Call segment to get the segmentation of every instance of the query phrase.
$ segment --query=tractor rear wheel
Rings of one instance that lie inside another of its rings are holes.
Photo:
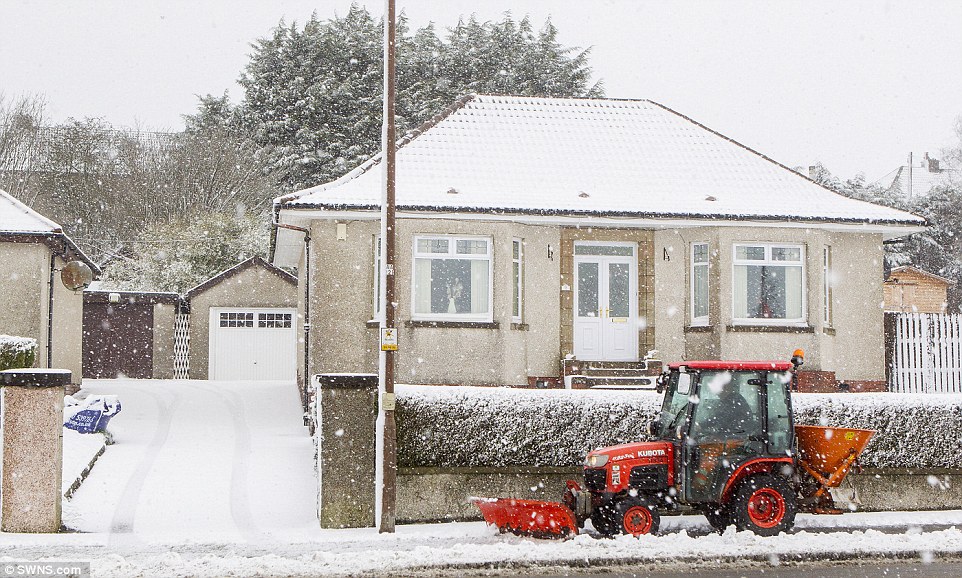
[[[731,510],[734,523],[739,530],[750,530],[759,535],[766,536],[774,536],[793,527],[797,508],[795,494],[789,484],[784,478],[767,474],[757,474],[747,479],[740,484],[731,503]]]
[[[649,500],[641,495],[624,499],[616,504],[615,508],[619,525],[618,529],[623,533],[637,536],[656,533],[660,523],[660,516],[656,506]]]

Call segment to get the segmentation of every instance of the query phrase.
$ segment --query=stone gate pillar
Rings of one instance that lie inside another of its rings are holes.
[[[62,432],[63,426],[64,388],[71,380],[71,372],[67,370],[47,369],[15,369],[0,372],[0,405],[2,429],[2,473],[0,477],[0,529],[4,532],[33,533],[57,533],[61,527]]]
[[[314,376],[315,397],[318,482],[319,486],[318,505],[318,517],[321,528],[342,528],[373,527],[375,523],[375,425],[378,408],[378,376],[374,374],[319,374]]]

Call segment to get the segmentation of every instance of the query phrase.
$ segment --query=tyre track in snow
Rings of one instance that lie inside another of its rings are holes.
[[[139,388],[139,392],[153,401],[158,413],[157,425],[150,442],[145,449],[145,455],[128,481],[118,502],[110,526],[111,542],[116,534],[131,534],[144,486],[154,464],[170,433],[174,410],[179,404],[180,396],[176,391],[168,392],[162,396],[150,390],[149,387]]]
[[[252,437],[243,398],[233,391],[198,385],[197,388],[213,395],[226,405],[230,413],[234,427],[234,441],[230,487],[230,511],[233,522],[240,534],[249,542],[255,543],[262,537],[255,523],[251,508],[248,480],[249,475]]]

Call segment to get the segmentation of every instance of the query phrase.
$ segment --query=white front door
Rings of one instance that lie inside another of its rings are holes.
[[[296,379],[296,313],[295,309],[253,308],[210,308],[209,363],[209,380],[283,380],[288,381]]]
[[[574,265],[574,354],[578,359],[598,361],[638,361],[638,347],[636,245],[629,243],[577,242],[575,246]]]

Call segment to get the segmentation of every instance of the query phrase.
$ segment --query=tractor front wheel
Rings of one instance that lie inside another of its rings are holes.
[[[750,530],[761,536],[774,536],[793,527],[797,509],[795,494],[784,478],[767,474],[758,474],[747,479],[740,484],[731,503],[731,511],[735,525],[740,530]]]
[[[732,516],[727,507],[723,505],[714,505],[706,508],[703,513],[713,529],[720,533],[724,533],[725,529],[733,524]]]
[[[645,534],[653,534],[657,532],[660,522],[660,516],[656,506],[643,496],[625,498],[617,503],[615,509],[617,513],[616,519],[619,523],[619,530],[623,533],[638,536]]]

